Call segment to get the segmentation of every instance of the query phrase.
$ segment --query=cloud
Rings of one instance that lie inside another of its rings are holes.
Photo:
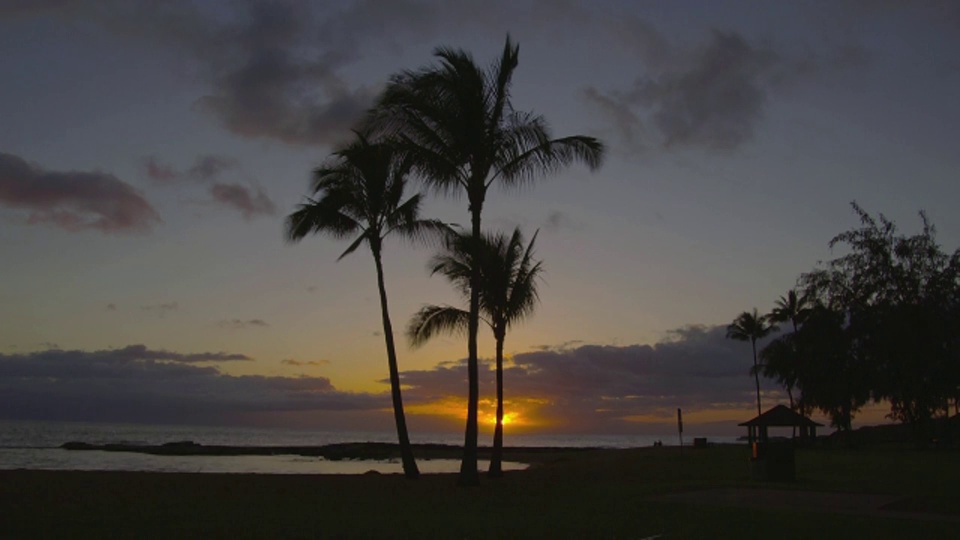
[[[252,361],[250,357],[240,354],[220,352],[209,352],[184,354],[158,349],[150,349],[141,344],[127,346],[123,348],[94,351],[62,350],[50,344],[45,344],[50,348],[40,352],[12,355],[0,355],[0,378],[20,376],[27,377],[44,373],[50,376],[65,376],[75,369],[79,372],[90,369],[98,369],[110,366],[114,367],[145,362],[168,362],[186,364],[232,361]],[[57,375],[58,368],[64,370]]]
[[[321,46],[313,37],[319,35],[314,12],[304,3],[280,2],[251,2],[239,16],[240,23],[220,34],[228,40],[229,53],[214,61],[211,66],[214,70],[212,92],[198,100],[199,107],[211,114],[229,131],[245,137],[269,137],[293,144],[327,144],[339,142],[372,103],[373,93],[362,87],[351,88],[337,73],[348,60],[346,51]]]
[[[808,74],[815,69],[812,58],[789,58],[767,44],[751,42],[738,33],[714,30],[705,44],[683,54],[678,51],[657,53],[650,58],[666,56],[682,59],[673,64],[651,60],[629,90],[604,92],[592,87],[585,89],[584,97],[613,119],[619,133],[628,144],[636,145],[639,140],[652,138],[665,148],[700,147],[723,151],[733,150],[751,140],[764,113],[770,91],[778,86]]]
[[[226,184],[216,183],[210,189],[210,193],[216,203],[239,211],[247,219],[252,219],[260,215],[273,215],[276,211],[276,207],[272,200],[258,187],[254,194],[251,188],[238,184]]]
[[[270,326],[266,322],[261,319],[250,319],[248,320],[234,319],[219,321],[218,326],[225,328],[236,329],[245,329],[254,327],[265,328]]]
[[[179,310],[179,306],[177,302],[169,302],[167,303],[162,303],[158,304],[141,306],[141,310],[157,314],[159,317],[163,318],[167,313]]]
[[[748,416],[755,403],[754,385],[748,371],[752,363],[748,346],[725,338],[725,326],[706,327],[692,326],[673,331],[666,339],[653,345],[610,346],[565,344],[559,347],[515,354],[505,368],[506,398],[512,400],[512,408],[533,423],[558,426],[572,431],[627,432],[637,429],[635,418],[666,422],[674,418],[678,406],[690,413],[723,414],[733,410]],[[430,404],[462,399],[461,393],[466,387],[466,368],[462,362],[440,365],[430,370],[403,372],[404,398],[415,410],[430,411]],[[481,369],[481,396],[493,396],[493,373],[491,363],[488,359]],[[767,404],[773,398],[782,397],[773,384],[762,381]]]
[[[93,0],[82,2],[42,0],[34,7],[27,3],[5,10],[14,15],[56,15],[91,23],[124,40],[158,45],[175,53],[206,87],[194,106],[229,131],[241,137],[270,139],[293,145],[332,145],[342,143],[358,120],[373,103],[378,87],[349,81],[343,74],[369,52],[376,56],[395,55],[408,43],[431,43],[439,30],[460,33],[467,28],[495,28],[501,35],[503,15],[515,13],[505,1],[482,6],[418,0],[361,0],[337,3],[288,0],[240,0],[211,4],[202,2],[130,2],[126,0]]]
[[[293,359],[284,359],[280,361],[281,364],[293,366],[316,366],[329,365],[331,361],[323,359],[314,361],[301,361]]]
[[[577,230],[582,228],[582,224],[571,218],[567,213],[557,210],[553,210],[548,215],[542,227],[549,232],[557,232],[563,229]]]
[[[107,173],[70,171],[62,172],[46,170],[17,156],[0,152],[0,206],[28,211],[27,224],[50,224],[68,231],[97,230],[105,233],[124,232],[146,232],[161,221],[158,213],[142,195],[130,185]]]
[[[142,159],[144,170],[148,178],[155,184],[170,186],[174,185],[209,184],[208,191],[214,204],[238,211],[248,220],[261,215],[273,215],[276,211],[276,205],[260,187],[248,186],[238,183],[228,183],[217,181],[224,172],[239,169],[239,162],[232,158],[210,154],[201,154],[196,157],[192,166],[183,171],[179,171],[172,166],[160,161],[154,156],[148,156]]]
[[[142,159],[143,166],[147,176],[152,182],[161,185],[167,185],[181,183],[202,183],[216,179],[225,171],[234,170],[239,167],[239,162],[233,158],[211,154],[201,154],[196,157],[192,166],[185,171],[178,171],[170,165],[162,162],[155,156],[147,156]]]
[[[338,391],[326,377],[300,377],[230,376],[211,365],[199,366],[195,363],[250,359],[242,354],[214,353],[179,353],[149,349],[142,345],[133,345],[122,349],[89,352],[49,350],[25,354],[0,354],[0,417],[26,419],[156,422],[171,423],[229,423],[251,414],[291,411],[320,412],[379,411],[389,408],[388,395],[356,394]]]
[[[241,422],[250,415],[363,413],[365,421],[388,423],[390,407],[388,393],[350,393],[337,390],[328,378],[301,375],[297,377],[235,376],[222,373],[213,363],[251,360],[247,355],[222,352],[180,353],[132,345],[120,349],[92,351],[50,349],[26,354],[0,354],[0,418],[159,422]],[[676,408],[681,407],[689,425],[718,420],[723,429],[733,434],[736,422],[751,417],[755,402],[749,345],[725,338],[725,327],[688,327],[676,330],[656,345],[609,346],[565,344],[559,347],[516,354],[507,359],[505,370],[506,405],[517,426],[548,426],[556,432],[606,433],[663,433],[663,426],[675,421]],[[401,376],[408,416],[419,425],[460,428],[467,382],[465,364],[462,360],[438,364],[433,369],[402,372]],[[493,416],[493,361],[483,358],[480,371],[482,421],[488,422]],[[773,385],[763,380],[764,402],[767,406],[785,398]],[[327,360],[305,361],[285,358],[280,364],[297,367],[327,365]]]
[[[106,305],[105,310],[108,311],[115,311],[117,310],[117,306],[113,303],[110,303]]]

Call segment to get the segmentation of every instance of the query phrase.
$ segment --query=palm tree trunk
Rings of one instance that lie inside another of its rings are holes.
[[[792,387],[789,385],[787,385],[786,388],[788,395],[791,410],[795,410],[794,400],[792,393]],[[792,426],[792,437],[796,439],[797,426]]]
[[[470,279],[471,288],[468,325],[468,398],[464,448],[458,483],[466,486],[479,484],[479,477],[477,469],[478,410],[479,392],[478,347],[477,343],[479,324],[479,301],[481,277],[478,261],[480,255],[481,215],[482,200],[478,201],[471,197],[470,207],[473,239],[471,245],[473,262]]]
[[[762,414],[761,403],[760,391],[759,378],[759,372],[757,360],[756,344],[756,340],[752,338],[753,359],[756,388],[757,406],[758,416]]]
[[[405,476],[409,479],[416,479],[420,474],[414,458],[408,434],[403,407],[397,358],[391,321],[390,321],[383,269],[379,249],[374,249],[374,256],[376,267],[382,315],[382,319],[389,366],[389,373],[393,406],[401,454],[402,464]]]
[[[798,329],[797,317],[792,317],[791,320],[793,326],[794,348],[794,365],[793,369],[796,373],[796,363],[800,357],[798,349],[799,348],[797,339]],[[792,387],[787,385],[787,389],[791,410],[794,410],[794,401],[792,393]],[[793,425],[792,432],[792,437],[796,439],[797,427]]]
[[[488,473],[488,477],[503,477],[502,466],[503,440],[503,418],[504,414],[503,403],[503,360],[504,338],[502,334],[497,336],[496,343],[496,391],[497,397],[496,422],[491,459]]]

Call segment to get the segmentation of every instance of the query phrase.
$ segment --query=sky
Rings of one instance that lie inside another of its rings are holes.
[[[905,231],[919,230],[922,209],[936,225],[941,246],[952,252],[960,243],[960,151],[960,5],[949,1],[594,1],[537,0],[466,2],[430,0],[296,2],[290,1],[0,0],[0,418],[274,426],[321,429],[391,429],[385,353],[372,257],[361,250],[337,262],[347,244],[323,236],[285,243],[282,221],[308,193],[311,172],[352,135],[350,130],[394,73],[430,66],[436,46],[467,49],[482,66],[494,62],[508,34],[521,48],[511,94],[515,108],[544,115],[556,136],[579,134],[599,137],[608,148],[604,165],[594,173],[579,164],[516,191],[491,191],[482,216],[486,230],[540,230],[536,249],[545,269],[536,313],[506,337],[507,432],[670,434],[678,406],[687,424],[705,432],[732,434],[755,413],[749,344],[725,339],[724,328],[742,310],[769,311],[801,274],[838,255],[827,247],[831,237],[858,224],[850,202],[893,219]],[[461,431],[466,390],[465,339],[449,336],[412,350],[398,334],[399,358],[411,431]],[[391,315],[399,331],[422,304],[461,302],[446,282],[428,274],[429,247],[387,244],[384,260]],[[468,223],[466,201],[430,193],[423,213],[448,222]],[[490,361],[481,374],[481,422],[489,429],[493,411]],[[787,400],[774,384],[764,383],[764,406]],[[482,335],[481,356],[493,356],[493,339]],[[882,420],[882,409],[863,414],[861,421]]]

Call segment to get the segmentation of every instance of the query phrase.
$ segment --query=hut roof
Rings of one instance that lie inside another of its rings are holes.
[[[746,422],[738,424],[740,426],[765,426],[769,427],[812,426],[823,426],[781,404]]]

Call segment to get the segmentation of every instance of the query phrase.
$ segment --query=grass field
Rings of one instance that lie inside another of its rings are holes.
[[[746,446],[720,446],[678,453],[676,448],[606,450],[550,455],[546,462],[472,488],[457,488],[454,475],[429,475],[410,482],[398,475],[308,476],[19,471],[0,471],[0,538],[154,537],[287,538],[645,538],[659,535],[663,538],[952,538],[960,526],[956,492],[960,483],[960,455],[955,451],[880,450],[802,450],[797,453],[797,482],[781,486],[750,481]],[[903,501],[894,510],[913,512],[908,519],[880,511],[863,514],[842,514],[827,508],[811,511],[783,508],[666,502],[657,499],[663,494],[721,487],[754,488],[888,494]]]

